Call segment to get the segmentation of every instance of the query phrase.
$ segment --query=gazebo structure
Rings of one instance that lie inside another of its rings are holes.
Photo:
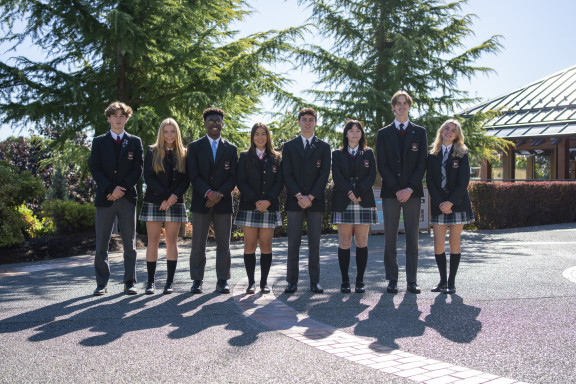
[[[483,163],[480,172],[480,179],[489,180],[495,179],[508,180],[531,180],[540,179],[557,180],[576,179],[576,66],[573,66],[494,99],[477,105],[462,113],[461,117],[470,117],[478,112],[501,111],[499,115],[490,122],[487,128],[489,134],[512,141],[516,145],[500,155],[501,164]]]

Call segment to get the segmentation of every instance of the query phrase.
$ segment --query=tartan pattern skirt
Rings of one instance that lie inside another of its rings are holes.
[[[371,207],[365,208],[360,205],[360,203],[354,202],[350,202],[345,211],[333,212],[332,211],[330,223],[334,225],[339,224],[370,224],[370,225],[378,223],[378,216],[376,207]]]
[[[234,224],[238,226],[244,226],[258,228],[274,228],[282,225],[281,215],[279,211],[266,211],[262,212],[257,210],[239,210],[235,219]]]
[[[431,224],[447,225],[466,224],[472,223],[475,219],[472,211],[465,211],[461,212],[454,212],[450,214],[431,215]]]
[[[144,202],[140,214],[139,220],[144,221],[167,222],[184,222],[184,223],[188,221],[186,208],[184,203],[177,203],[171,206],[168,210],[164,211],[159,210],[160,204]]]

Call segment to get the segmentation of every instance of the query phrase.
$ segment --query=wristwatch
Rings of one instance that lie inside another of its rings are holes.
[[[409,187],[407,189],[411,192],[409,193],[413,193],[413,189]]]

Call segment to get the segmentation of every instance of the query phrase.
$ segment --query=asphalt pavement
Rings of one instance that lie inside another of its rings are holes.
[[[387,294],[383,262],[384,235],[371,235],[369,242],[369,261],[365,278],[366,294],[341,294],[336,234],[321,238],[321,283],[326,291],[322,294],[310,293],[306,262],[306,240],[302,245],[299,291],[291,295],[284,294],[287,239],[275,239],[271,278],[272,294],[244,296],[246,283],[241,243],[232,243],[231,295],[215,293],[214,244],[209,244],[204,294],[191,295],[188,263],[189,247],[181,247],[174,295],[144,295],[145,249],[138,252],[139,295],[124,296],[122,283],[123,265],[121,254],[111,254],[112,275],[107,296],[92,297],[95,284],[91,255],[40,262],[0,266],[0,383],[107,383],[150,382],[245,383],[262,382],[285,383],[485,383],[576,383],[576,223],[508,230],[464,232],[462,240],[462,260],[456,282],[457,294],[446,295],[429,292],[438,280],[430,233],[420,233],[419,283],[423,294],[407,293],[404,275],[404,236],[399,234],[400,292],[395,295]],[[163,249],[157,271],[157,285],[162,288],[166,274]],[[352,256],[350,277],[354,280],[355,262]]]

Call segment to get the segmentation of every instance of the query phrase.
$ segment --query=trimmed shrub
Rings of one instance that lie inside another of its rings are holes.
[[[476,224],[479,229],[496,229],[564,223],[576,221],[576,182],[537,182],[517,183],[475,182],[470,184],[469,191],[476,220]]]
[[[51,218],[55,225],[58,233],[68,233],[81,232],[94,229],[95,218],[96,214],[96,208],[90,204],[85,204],[70,200],[65,201],[59,200],[46,200],[42,205],[43,216]]]
[[[49,218],[46,217],[41,220],[34,215],[33,211],[24,204],[22,204],[16,209],[20,214],[26,223],[25,229],[25,233],[28,238],[35,238],[48,236],[53,235],[56,231],[53,221]]]
[[[18,174],[16,168],[7,164],[4,160],[0,162],[0,247],[10,246],[22,243],[25,239],[24,234],[28,224],[17,210],[17,207],[28,201],[32,201],[43,195],[44,191],[41,180],[35,177],[29,172],[24,171]]]

